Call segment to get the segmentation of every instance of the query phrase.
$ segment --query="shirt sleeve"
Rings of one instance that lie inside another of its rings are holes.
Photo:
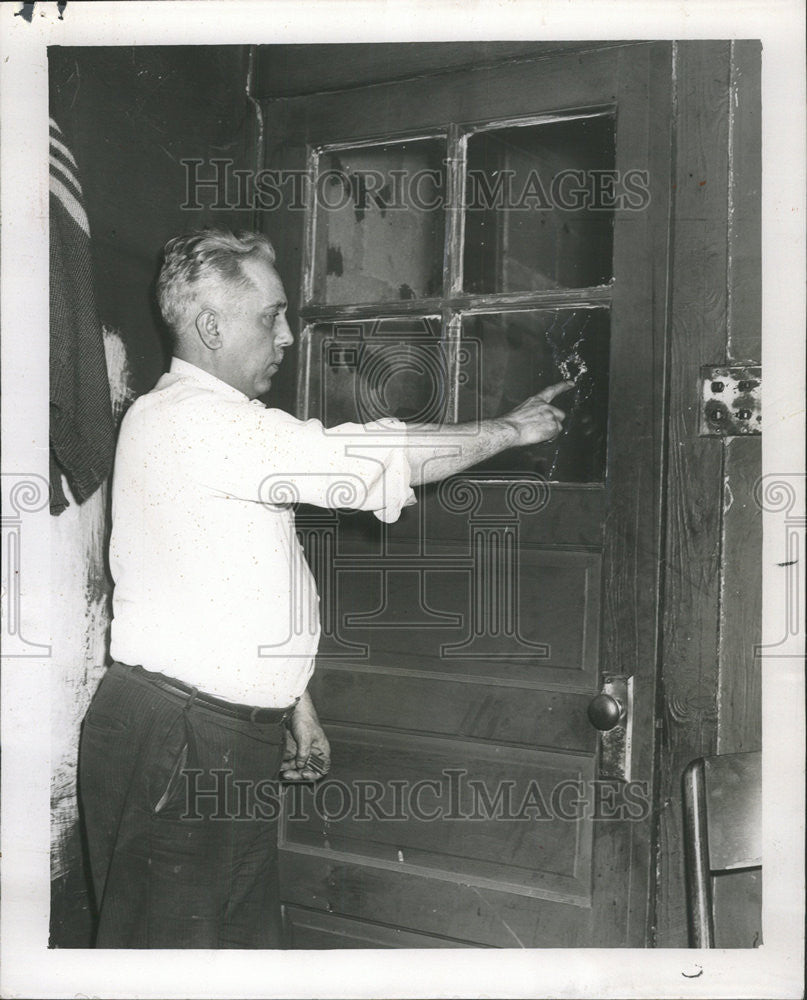
[[[264,407],[259,403],[211,399],[188,407],[186,457],[190,476],[221,495],[277,506],[300,502],[328,508],[344,507],[372,512],[381,520],[390,524],[399,518],[402,508],[416,502],[410,483],[411,472],[405,449],[405,423],[389,417],[366,424],[348,423],[326,429],[318,419],[302,421],[281,410]]]

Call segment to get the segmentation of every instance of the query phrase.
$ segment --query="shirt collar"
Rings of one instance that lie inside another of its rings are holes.
[[[213,391],[243,402],[250,402],[249,397],[234,387],[208,372],[178,357],[172,357],[169,372],[185,378],[191,378],[200,384]]]

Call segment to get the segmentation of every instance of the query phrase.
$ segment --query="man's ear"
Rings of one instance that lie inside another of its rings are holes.
[[[218,327],[218,319],[215,311],[209,309],[205,309],[197,315],[195,322],[197,332],[204,345],[210,350],[217,350],[221,348],[222,344],[222,337]]]

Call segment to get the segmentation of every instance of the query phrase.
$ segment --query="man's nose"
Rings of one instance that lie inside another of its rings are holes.
[[[293,335],[285,316],[283,316],[276,342],[278,346],[285,347],[290,346],[294,341]]]

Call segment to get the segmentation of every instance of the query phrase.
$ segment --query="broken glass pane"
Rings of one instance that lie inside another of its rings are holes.
[[[445,140],[427,139],[322,153],[320,157],[316,187],[316,227],[313,301],[328,304],[383,302],[434,297],[441,295],[444,239]]]
[[[346,422],[366,422],[390,416],[409,422],[442,423],[446,416],[448,376],[445,347],[441,337],[441,326],[439,317],[414,317],[408,318],[317,323],[310,329],[311,347],[308,414],[320,418],[327,428]]]
[[[615,174],[614,118],[610,115],[589,117],[479,132],[469,137],[467,150],[464,261],[464,287],[466,292],[493,293],[593,286],[608,283],[612,277],[613,209],[627,198]]]
[[[463,318],[459,404],[459,419],[464,422],[496,417],[507,413],[526,398],[561,380],[574,382],[574,387],[552,402],[567,414],[561,435],[553,441],[506,451],[475,467],[475,471],[534,472],[551,481],[582,483],[603,482],[605,475],[608,394],[609,314],[606,308],[512,312],[504,314],[467,315]]]

